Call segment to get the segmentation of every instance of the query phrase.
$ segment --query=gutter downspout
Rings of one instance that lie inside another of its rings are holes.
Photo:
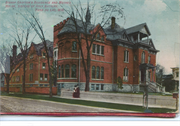
[[[80,60],[81,54],[81,50],[79,48],[79,73],[78,77],[79,75],[78,79],[79,89],[81,89],[80,84]],[[80,35],[80,40],[81,38],[81,33]]]

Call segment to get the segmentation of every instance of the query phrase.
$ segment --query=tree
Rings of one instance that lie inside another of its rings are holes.
[[[52,65],[51,66],[51,72],[52,74],[51,79],[51,83],[55,85],[56,87],[57,77],[57,66],[56,61],[53,61]]]
[[[163,77],[162,85],[165,86],[165,91],[168,92],[174,91],[175,87],[175,81],[173,79],[173,75],[163,75],[166,77]]]
[[[6,85],[7,90],[6,88],[7,93],[9,93],[9,83],[16,70],[20,68],[22,65],[22,63],[18,63],[18,60],[13,58],[12,50],[13,50],[11,46],[8,44],[2,44],[2,47],[0,49],[0,70],[3,75],[4,75],[7,87]],[[3,42],[8,43],[9,40],[6,40]]]
[[[115,81],[115,82],[118,86],[119,89],[123,89],[123,85],[122,87],[123,82],[121,77],[119,76]]]
[[[156,82],[162,85],[162,79],[164,72],[164,67],[159,64],[157,64],[156,69]]]
[[[90,7],[88,2],[87,4],[87,8],[82,6],[80,0],[76,6],[71,0],[70,8],[63,5],[59,5],[65,10],[63,11],[65,12],[60,15],[62,18],[65,14],[64,13],[66,13],[69,17],[72,22],[72,24],[70,24],[66,27],[69,27],[69,31],[71,29],[75,35],[74,38],[78,44],[80,52],[81,52],[82,62],[84,69],[86,80],[85,91],[89,91],[90,72],[91,60],[91,48],[96,38],[97,34],[101,31],[103,31],[103,27],[104,27],[110,24],[110,20],[112,16],[118,17],[116,18],[119,19],[120,17],[125,19],[123,11],[123,8],[118,4],[109,4],[102,6],[101,7],[100,11],[97,12],[97,14],[94,10],[95,6],[95,3],[91,6]],[[86,50],[87,51],[83,51],[83,44],[85,44]],[[99,21],[98,25],[95,25],[96,21]],[[91,17],[93,17],[94,20],[93,21]],[[114,33],[118,32],[114,30]],[[84,40],[85,40],[85,42],[81,41]]]
[[[14,41],[17,45],[20,50],[21,54],[20,52],[21,55],[18,60],[20,60],[17,62],[23,62],[23,75],[22,92],[24,95],[25,91],[25,83],[26,77],[25,79],[26,75],[26,66],[28,62],[27,60],[29,59],[27,57],[28,53],[28,49],[31,42],[32,44],[32,42],[36,35],[35,35],[31,41],[29,39],[31,38],[29,37],[32,30],[32,26],[24,20],[21,19],[21,17],[19,21],[18,16],[19,18],[18,13],[16,13],[16,16],[12,16],[12,19],[10,21],[11,28],[11,32],[10,36],[12,37]],[[15,58],[17,58],[16,56]]]
[[[43,43],[44,45],[47,58],[48,65],[49,79],[49,86],[50,90],[48,91],[50,91],[49,96],[52,97],[52,75],[51,71],[50,58],[49,53],[50,49],[47,46],[45,35],[45,32],[41,23],[38,15],[33,11],[31,11],[27,10],[27,7],[25,11],[21,12],[23,11],[19,11],[17,10],[20,15],[24,18],[26,22],[30,24],[30,25],[34,30]]]

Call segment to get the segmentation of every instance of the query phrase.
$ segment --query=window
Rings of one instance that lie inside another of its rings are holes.
[[[45,69],[45,65],[47,64],[43,63],[42,66],[43,69]]]
[[[69,77],[69,65],[67,63],[65,66],[65,77]]]
[[[101,90],[104,90],[104,84],[101,84]]]
[[[43,84],[38,85],[41,87],[43,87]]]
[[[100,34],[98,32],[97,36],[97,39],[100,39]]]
[[[104,46],[101,46],[101,54],[104,55]]]
[[[176,77],[179,77],[179,72],[176,72]]]
[[[129,51],[125,50],[124,53],[124,62],[129,62]]]
[[[45,58],[46,54],[47,53],[43,52],[43,58]]]
[[[46,82],[48,78],[48,74],[45,74],[45,77],[44,79]]]
[[[33,69],[33,63],[30,63],[30,70]]]
[[[141,63],[145,63],[145,52],[142,52],[141,59]]]
[[[97,54],[100,54],[100,45],[97,45]]]
[[[64,76],[64,66],[62,64],[62,79]]]
[[[100,46],[100,45],[93,44],[92,49],[93,47],[92,52],[93,54],[102,55],[104,55],[104,46]]]
[[[101,39],[101,41],[104,41],[104,36],[102,36]]]
[[[54,60],[56,60],[56,55],[57,57],[56,52],[56,51],[54,51]]]
[[[20,76],[16,76],[16,82],[20,81]]]
[[[151,57],[151,56],[148,56],[148,62],[150,65]]]
[[[33,81],[33,74],[30,74],[29,76],[29,80],[32,81]]]
[[[104,67],[101,67],[101,79],[104,79]]]
[[[31,54],[30,57],[31,60],[33,58],[33,54]]]
[[[40,80],[43,80],[43,75],[44,74],[40,73]]]
[[[62,83],[62,88],[64,88],[64,83]]]
[[[58,49],[54,49],[54,53],[53,51],[54,55],[54,61],[58,60]]]
[[[99,84],[96,84],[96,90],[99,90]]]
[[[91,84],[91,90],[95,90],[95,85],[93,84]]]
[[[124,81],[128,81],[128,68],[124,68],[124,74],[123,79]]]
[[[43,85],[46,87],[48,87],[48,84]]]
[[[97,45],[93,44],[93,51],[91,52],[96,53],[96,46]]]
[[[33,87],[33,84],[28,85],[31,87]]]
[[[60,78],[61,70],[61,66],[59,64],[58,71],[58,78]]]
[[[74,41],[72,44],[72,51],[77,51],[77,42]]]
[[[74,63],[71,68],[72,69],[71,73],[72,75],[70,76],[75,78],[76,76],[76,65]]]
[[[96,69],[96,78],[99,79],[100,75],[100,69],[99,65]]]
[[[95,78],[95,66],[93,66],[92,69],[92,78]]]

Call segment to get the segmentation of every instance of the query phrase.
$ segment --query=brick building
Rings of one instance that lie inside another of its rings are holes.
[[[179,91],[179,67],[172,67],[174,68],[170,68],[172,69],[173,79],[175,82],[175,87],[174,91]]]
[[[153,43],[152,39],[149,38],[151,34],[148,27],[146,23],[141,24],[130,28],[126,29],[117,24],[114,17],[112,17],[111,25],[107,28],[103,28],[96,34],[96,38],[93,43],[91,50],[91,61],[90,82],[89,87],[90,91],[117,91],[117,90],[125,92],[132,91],[139,91],[139,84],[143,83],[147,83],[153,86],[156,87],[155,73],[156,59],[156,55],[158,51],[155,47]],[[78,84],[81,90],[85,90],[85,84],[86,80],[79,47],[77,41],[76,31],[73,27],[73,22],[71,18],[68,18],[54,26],[54,39],[53,48],[54,58],[57,62],[57,68],[58,72],[57,81],[58,86],[66,89],[73,90],[74,85]],[[99,25],[95,26],[90,23],[90,19],[89,17],[87,33],[91,34],[91,31],[96,29],[98,27],[102,27],[98,24]],[[121,77],[123,81],[123,89],[121,90],[117,88],[115,81],[119,77]],[[84,55],[86,52],[85,40],[83,38],[83,31],[80,37],[81,37],[82,44]],[[76,22],[81,31],[82,25],[82,21],[77,19],[76,18]]]
[[[42,42],[38,44],[36,44],[32,42],[30,47],[29,47],[27,51],[26,64],[26,77],[25,81],[26,87],[34,87],[38,86],[43,87],[49,87],[49,75],[47,61],[46,54],[45,50],[44,45]],[[23,72],[22,55],[21,53],[17,55],[16,56],[17,50],[17,48],[14,44],[13,49],[13,55],[12,59],[14,60],[14,59],[18,60],[18,64],[22,64],[15,72],[12,77],[10,82],[10,86],[16,86],[14,87],[21,86],[22,86],[23,76]],[[52,64],[53,58],[53,42],[47,40],[46,42],[47,44],[47,48],[49,48],[50,63]]]

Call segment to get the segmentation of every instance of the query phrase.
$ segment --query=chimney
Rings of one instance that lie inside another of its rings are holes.
[[[111,20],[111,29],[114,29],[115,25],[115,17],[112,17]]]
[[[13,45],[13,58],[15,58],[17,54],[17,46],[15,45]]]

